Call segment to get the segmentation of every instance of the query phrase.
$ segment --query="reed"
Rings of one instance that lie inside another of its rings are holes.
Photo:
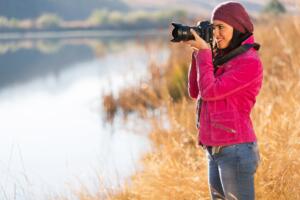
[[[129,93],[131,98],[136,95],[131,103],[128,97],[123,99],[124,103],[119,103],[119,107],[125,104],[131,104],[130,110],[140,110],[139,106],[151,105],[160,112],[159,116],[146,115],[146,117],[153,126],[150,136],[154,149],[142,158],[143,170],[134,175],[119,193],[107,193],[107,200],[123,200],[127,199],[138,200],[172,200],[176,199],[181,200],[202,200],[209,199],[207,184],[207,166],[204,152],[197,145],[197,131],[195,127],[194,102],[187,97],[186,90],[186,74],[190,57],[190,50],[180,47],[172,46],[170,59],[167,65],[159,68],[160,72],[150,73],[150,80],[144,83],[149,91],[140,95],[141,87],[134,93]],[[300,25],[298,17],[284,17],[279,20],[272,21],[267,24],[257,24],[255,38],[262,46],[260,52],[264,67],[264,82],[262,90],[257,99],[255,108],[251,115],[258,139],[261,161],[255,179],[257,199],[270,200],[293,200],[300,199],[300,92],[300,52],[299,47]],[[140,98],[138,102],[135,98]],[[162,74],[156,76],[153,74]],[[148,102],[143,104],[139,102]]]

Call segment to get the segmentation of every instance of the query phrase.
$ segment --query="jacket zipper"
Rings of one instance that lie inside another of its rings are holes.
[[[231,133],[235,133],[238,132],[234,129],[230,128],[218,123],[214,122],[212,124],[213,127],[218,128]]]

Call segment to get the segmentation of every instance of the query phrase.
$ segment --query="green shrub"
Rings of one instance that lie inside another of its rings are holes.
[[[55,14],[48,13],[44,14],[37,19],[36,22],[37,27],[42,28],[48,28],[59,27],[62,21],[62,19],[58,16]]]
[[[99,25],[103,24],[107,22],[109,13],[108,10],[105,9],[101,10],[97,9],[96,11],[95,9],[87,20],[87,22],[88,22],[93,25]]]
[[[265,13],[269,13],[276,14],[276,15],[281,14],[286,12],[286,9],[282,3],[278,0],[271,0],[266,6],[264,10]]]

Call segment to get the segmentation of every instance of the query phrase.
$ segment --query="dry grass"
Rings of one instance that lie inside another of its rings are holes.
[[[261,162],[256,175],[256,193],[257,199],[270,200],[293,200],[300,199],[300,97],[300,52],[299,48],[300,18],[283,18],[285,23],[273,22],[256,26],[256,38],[262,45],[260,53],[263,61],[265,72],[263,89],[257,100],[256,106],[252,114],[253,121],[258,138],[261,157]],[[201,149],[196,146],[197,134],[194,123],[194,103],[187,98],[185,92],[181,91],[178,98],[172,96],[173,89],[168,84],[174,85],[176,81],[186,80],[185,74],[189,57],[181,57],[190,53],[187,49],[178,48],[172,50],[172,54],[168,65],[172,70],[164,68],[164,76],[159,77],[154,85],[150,81],[146,83],[150,93],[157,95],[153,100],[147,96],[156,109],[160,110],[160,117],[147,116],[153,124],[153,130],[150,135],[155,149],[143,158],[143,170],[132,177],[131,182],[124,186],[124,190],[117,194],[110,193],[107,198],[111,200],[158,200],[185,200],[202,200],[209,199],[208,193],[205,156]],[[178,88],[186,90],[186,86],[180,83]],[[80,198],[84,200],[89,200],[97,198]],[[141,105],[135,101],[134,104]]]
[[[272,23],[267,26],[260,26],[257,37],[263,45],[261,54],[265,69],[265,73],[263,89],[258,99],[258,102],[252,116],[254,120],[255,129],[258,134],[262,159],[261,165],[256,176],[257,192],[258,199],[300,199],[300,172],[299,174],[300,160],[299,156],[300,150],[300,112],[299,108],[300,98],[299,92],[300,87],[299,83],[300,73],[300,51],[298,47],[300,44],[298,38],[300,34],[300,18],[284,18],[277,21],[285,21],[288,23]]]
[[[148,109],[156,109],[164,105],[166,101],[170,98],[174,101],[178,101],[185,97],[189,97],[186,89],[187,77],[188,64],[191,57],[190,56],[191,51],[181,44],[178,49],[178,45],[171,45],[171,54],[166,64],[162,64],[160,65],[156,64],[154,60],[149,62],[149,76],[148,80],[142,80],[138,86],[130,87],[124,89],[119,93],[117,97],[114,97],[112,93],[103,95],[103,106],[109,121],[113,118],[117,111],[121,110],[125,117],[132,112],[138,112],[143,117],[147,117],[145,111]],[[186,52],[183,55],[182,52]]]

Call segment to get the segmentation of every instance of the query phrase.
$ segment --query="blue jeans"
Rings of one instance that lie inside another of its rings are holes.
[[[211,199],[215,200],[219,199],[234,200],[255,200],[254,181],[254,175],[256,171],[258,164],[260,160],[259,154],[256,142],[254,143],[246,143],[231,145],[223,148],[220,152],[213,155],[209,150],[207,150],[208,164],[209,169],[208,170],[210,191],[211,195]]]

